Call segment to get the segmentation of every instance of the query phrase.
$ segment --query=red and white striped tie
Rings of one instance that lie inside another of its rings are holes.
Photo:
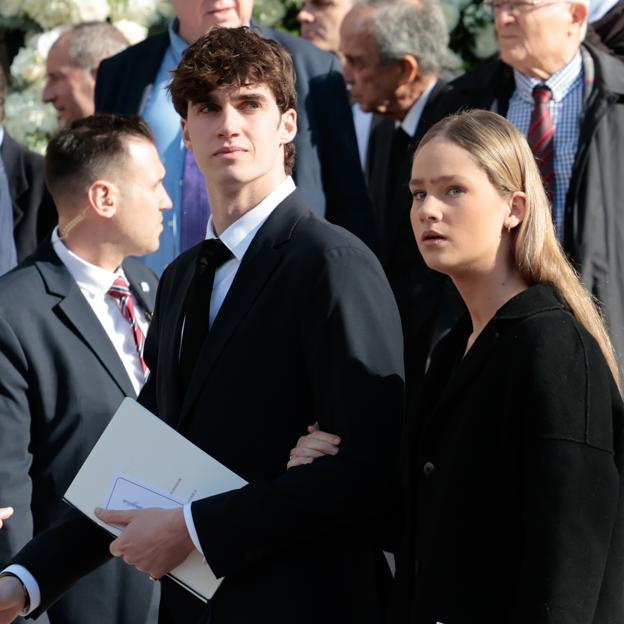
[[[143,351],[145,340],[144,335],[137,321],[135,313],[135,305],[134,298],[125,279],[117,277],[107,294],[116,299],[120,307],[122,314],[131,326],[142,370],[146,376],[148,369],[143,358]]]
[[[554,204],[555,177],[554,166],[554,136],[555,128],[550,114],[549,103],[552,99],[552,91],[546,85],[537,85],[533,90],[534,106],[531,116],[527,140],[536,159],[549,200]]]

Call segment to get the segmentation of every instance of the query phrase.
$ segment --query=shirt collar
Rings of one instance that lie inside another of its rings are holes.
[[[219,238],[233,254],[237,260],[241,261],[256,233],[277,206],[289,195],[294,191],[296,187],[292,178],[288,175],[270,194],[255,207],[244,214],[226,229]],[[207,228],[206,239],[217,238],[213,227],[212,216],[210,216]]]
[[[0,147],[2,146],[4,139],[5,133],[4,129],[0,124]]]
[[[412,106],[409,110],[406,116],[400,124],[399,124],[408,135],[413,138],[416,132],[417,127],[429,96],[435,85],[438,80],[434,80],[421,95]]]
[[[179,21],[176,16],[170,23],[168,29],[170,41],[170,46],[176,65],[180,62],[184,52],[189,45],[179,34]]]
[[[117,277],[126,278],[121,266],[117,271],[113,273],[103,268],[90,263],[78,256],[67,248],[59,236],[58,231],[58,227],[56,227],[52,234],[51,240],[54,250],[81,290],[85,290],[99,297],[104,297]]]
[[[528,76],[515,69],[514,70],[515,87],[518,94],[521,98],[527,101],[533,102],[533,97],[532,92],[534,87],[540,84],[544,84],[549,87],[553,95],[553,100],[557,102],[561,101],[571,90],[577,81],[582,78],[583,70],[582,57],[579,50],[569,63],[563,67],[545,81]]]

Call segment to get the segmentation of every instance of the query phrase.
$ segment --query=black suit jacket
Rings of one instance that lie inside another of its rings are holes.
[[[183,402],[178,393],[178,359],[183,305],[194,270],[198,247],[189,250],[170,265],[161,280],[145,352],[152,374],[140,396],[140,401],[196,444],[250,482],[244,488],[195,502],[191,508],[204,553],[215,574],[227,577],[211,602],[212,624],[290,624],[294,619],[303,624],[356,622],[366,624],[381,621],[388,572],[379,544],[379,517],[389,514],[402,409],[403,373],[400,320],[382,268],[372,254],[356,237],[311,215],[296,191],[280,204],[261,227],[246,254],[200,354]],[[67,585],[72,575],[106,559],[106,541],[95,548],[96,530],[87,521],[36,539],[17,557],[41,582],[44,606]],[[289,451],[310,422],[342,435],[341,453],[286,472]],[[161,622],[196,622],[206,606],[166,579],[162,586]],[[51,574],[40,553],[53,558],[60,552],[63,533],[91,546],[64,567],[66,578]],[[310,601],[310,590],[318,597]]]
[[[283,32],[254,24],[253,28],[264,37],[279,42],[292,56],[296,73],[298,131],[295,139],[296,161],[293,177],[309,203],[319,213],[324,213],[327,219],[353,232],[372,248],[376,248],[377,242],[371,206],[360,164],[351,111],[339,64],[335,56],[320,50],[308,42]],[[124,114],[135,114],[141,110],[149,86],[154,82],[169,43],[169,33],[164,33],[149,38],[102,62],[98,70],[95,93],[96,110]]]
[[[16,552],[35,535],[57,522],[68,512],[62,496],[123,397],[135,395],[130,379],[110,340],[72,277],[53,250],[51,243],[46,241],[26,262],[0,280],[0,500],[15,507],[15,514],[0,532],[0,568],[4,566]],[[54,624],[134,624],[148,622],[148,608],[153,587],[139,574],[117,560],[86,578],[49,610],[50,622]],[[157,284],[153,274],[136,260],[128,259],[123,266],[134,293],[144,310],[152,312]],[[63,567],[64,556],[53,564],[56,569]],[[141,281],[151,289],[146,293],[139,285]]]
[[[381,254],[383,265],[397,300],[403,323],[406,347],[405,351],[408,379],[418,385],[424,374],[426,361],[430,348],[439,301],[448,278],[427,268],[418,250],[410,222],[410,212],[412,200],[408,185],[411,173],[411,166],[415,147],[431,125],[436,115],[437,101],[446,86],[446,82],[439,78],[429,96],[412,141],[398,165],[399,171],[390,171],[392,139],[396,123],[390,119],[385,119],[374,125],[369,145],[368,179],[381,241]],[[399,187],[390,188],[391,180],[400,179]]]
[[[57,214],[52,200],[44,184],[43,157],[28,150],[13,140],[5,130],[4,137],[0,151],[0,155],[6,171],[10,190],[13,210],[14,232],[18,261],[21,261],[34,252],[38,245],[49,235],[57,221]]]
[[[409,509],[406,540],[397,561],[397,598],[389,622],[396,624],[442,622],[446,624],[619,624],[624,621],[624,533],[623,494],[624,404],[595,339],[577,322],[550,286],[539,284],[514,297],[499,310],[464,357],[467,338],[472,330],[469,318],[457,326],[434,353],[421,398],[410,411],[412,429],[408,434],[409,462],[407,466]]]

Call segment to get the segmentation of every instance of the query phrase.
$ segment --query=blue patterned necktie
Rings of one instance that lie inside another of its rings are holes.
[[[198,167],[193,152],[187,148],[185,152],[182,197],[181,232],[181,253],[205,239],[207,225],[210,212],[209,200],[207,194],[204,176]]]
[[[0,159],[0,275],[4,274],[17,264],[17,256],[13,231],[13,221],[12,204],[8,180],[1,157]]]

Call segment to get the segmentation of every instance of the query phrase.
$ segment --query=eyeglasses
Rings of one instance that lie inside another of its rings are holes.
[[[498,13],[505,11],[513,15],[527,12],[535,8],[556,4],[571,4],[575,3],[575,0],[483,0],[483,6],[487,7],[494,13]]]

